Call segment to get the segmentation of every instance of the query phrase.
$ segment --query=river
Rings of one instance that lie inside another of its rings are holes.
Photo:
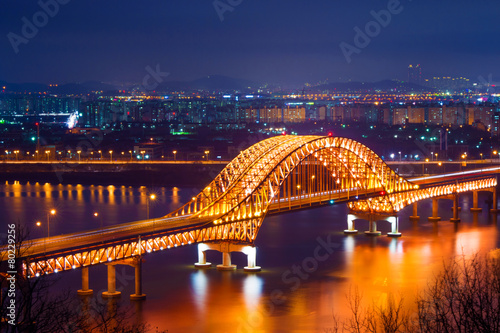
[[[487,251],[500,247],[497,218],[488,213],[486,202],[489,194],[481,193],[478,198],[484,212],[471,214],[472,195],[463,195],[460,199],[462,223],[450,223],[452,202],[448,200],[441,200],[439,210],[442,221],[438,223],[427,222],[426,217],[431,215],[431,199],[419,203],[420,222],[410,222],[411,206],[399,213],[401,238],[393,239],[386,236],[372,237],[361,234],[345,237],[347,207],[343,204],[290,213],[266,218],[257,238],[257,264],[263,268],[259,273],[246,273],[241,269],[246,263],[245,255],[233,252],[232,261],[239,266],[235,272],[220,272],[215,269],[198,270],[192,265],[197,259],[197,246],[189,246],[148,254],[143,265],[143,291],[148,296],[144,302],[134,303],[127,297],[134,292],[133,268],[125,266],[117,266],[117,288],[123,292],[119,302],[131,307],[131,311],[154,327],[172,332],[323,332],[333,326],[333,313],[343,319],[349,314],[347,296],[349,291],[358,288],[366,304],[383,302],[390,295],[402,295],[409,304],[442,267],[442,262],[459,255]],[[56,214],[50,217],[50,236],[79,231],[147,218],[147,193],[156,193],[156,200],[150,202],[150,217],[159,217],[167,214],[197,193],[195,188],[59,185],[31,183],[23,184],[9,182],[0,185],[0,212],[3,220],[9,223],[18,222],[31,230],[30,238],[44,237],[47,233],[47,211],[55,208]],[[106,267],[102,265],[90,268],[90,286],[98,296],[106,288]],[[80,270],[60,273],[57,289],[76,290],[80,288]],[[207,260],[218,265],[222,260],[220,252],[208,251]],[[379,228],[385,235],[390,229],[390,224],[379,222]],[[356,228],[361,231],[369,229],[367,223],[357,223]]]

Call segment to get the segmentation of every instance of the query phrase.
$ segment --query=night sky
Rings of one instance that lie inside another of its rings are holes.
[[[464,76],[479,82],[478,77],[492,75],[494,81],[500,81],[500,0],[401,0],[397,14],[392,14],[390,23],[372,38],[370,42],[351,55],[351,63],[347,62],[339,45],[344,42],[354,46],[355,26],[365,30],[365,25],[374,19],[370,12],[386,9],[393,0],[376,1],[294,0],[220,0],[218,4],[229,6],[232,11],[225,11],[221,20],[212,0],[165,0],[161,1],[99,0],[60,0],[59,12],[40,27],[38,33],[17,46],[19,50],[16,54],[7,34],[12,33],[22,38],[23,16],[33,23],[33,16],[42,10],[37,1],[3,0],[0,4],[0,79],[9,82],[67,83],[94,80],[116,83],[139,83],[147,73],[144,68],[160,66],[161,70],[170,73],[169,80],[191,80],[212,74],[216,74],[262,82],[300,85],[306,82],[315,83],[328,78],[330,82],[353,80],[374,81],[385,79],[407,79],[407,64],[421,63],[424,76]]]

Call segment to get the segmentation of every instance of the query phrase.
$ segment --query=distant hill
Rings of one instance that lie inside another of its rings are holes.
[[[239,79],[218,75],[212,75],[191,81],[169,81],[159,84],[155,90],[160,91],[190,90],[197,90],[218,91],[218,92],[239,90],[244,91],[258,88],[258,84],[249,80]]]
[[[392,91],[400,91],[409,92],[414,91],[418,92],[423,91],[429,91],[430,89],[426,87],[412,83],[393,80],[384,80],[376,82],[349,82],[331,83],[310,88],[305,90],[312,90],[323,91],[327,90],[331,91],[348,92],[374,92],[378,90],[387,92]]]

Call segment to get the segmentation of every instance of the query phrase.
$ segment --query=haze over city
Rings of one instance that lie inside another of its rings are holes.
[[[496,21],[500,8],[498,1],[398,1],[397,11],[361,51],[352,55],[352,61],[348,64],[340,46],[342,42],[354,45],[355,26],[364,31],[366,24],[375,20],[371,13],[386,10],[391,1],[359,1],[349,2],[320,0],[313,3],[296,0],[272,2],[264,1],[235,1],[236,6],[215,1],[163,2],[138,3],[133,1],[86,2],[60,1],[57,14],[53,15],[27,43],[19,44],[17,54],[7,36],[11,32],[22,37],[23,16],[33,23],[33,16],[42,9],[37,1],[3,1],[0,8],[2,14],[0,60],[0,80],[17,83],[25,82],[56,83],[82,82],[94,80],[119,84],[141,82],[145,74],[145,67],[160,64],[162,70],[170,73],[168,80],[192,80],[211,75],[221,75],[265,83],[295,86],[322,81],[377,81],[387,79],[406,80],[406,65],[420,63],[425,69],[424,76],[466,76],[475,80],[480,76],[500,77],[497,62],[500,52],[500,45],[496,41],[500,29]]]

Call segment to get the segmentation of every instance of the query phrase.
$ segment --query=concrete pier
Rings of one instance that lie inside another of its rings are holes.
[[[441,220],[441,216],[440,218],[438,215],[439,200],[437,198],[433,198],[432,201],[432,216],[427,218],[429,219],[428,220],[432,222],[437,222]]]
[[[108,290],[107,291],[102,293],[102,297],[105,298],[113,298],[118,297],[122,294],[121,293],[120,291],[116,291],[116,268],[115,263],[110,263],[105,265],[107,265]]]
[[[412,204],[413,212],[412,216],[408,217],[411,219],[409,220],[416,221],[420,219],[420,217],[418,215],[418,206],[417,202],[415,202]]]
[[[356,216],[352,214],[348,214],[347,217],[347,219],[348,229],[344,230],[344,233],[347,234],[357,234],[359,230],[355,230],[355,225],[354,221],[356,218]]]
[[[135,294],[130,295],[130,299],[133,300],[142,300],[146,298],[146,296],[142,291],[142,258],[140,257],[136,259],[134,264],[133,264],[135,272]]]
[[[78,290],[77,293],[78,295],[85,296],[91,295],[93,294],[93,290],[91,289],[89,289],[89,267],[83,267],[82,270],[82,289]]]
[[[450,218],[450,222],[460,222],[459,213],[458,199],[458,195],[456,193],[453,197],[453,209],[452,207],[453,212],[453,216],[454,217]]]
[[[482,210],[482,208],[479,208],[478,205],[478,191],[473,191],[473,207],[470,208],[470,211],[473,212],[481,212]]]

